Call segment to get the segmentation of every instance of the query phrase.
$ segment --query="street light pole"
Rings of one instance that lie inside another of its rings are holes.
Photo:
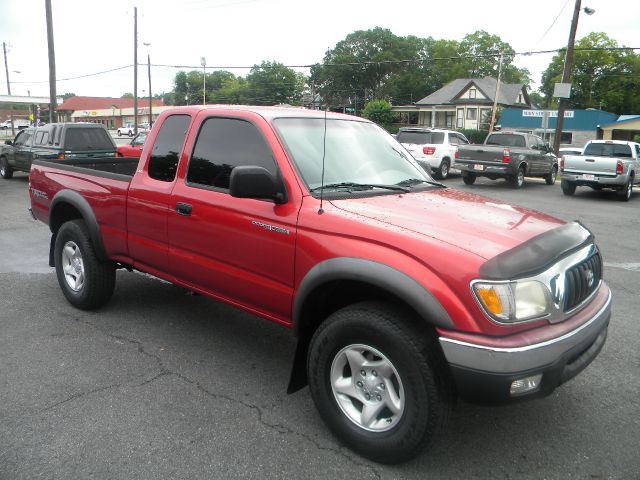
[[[569,83],[573,58],[574,45],[578,22],[581,4],[581,0],[576,0],[574,10],[570,31],[568,43],[565,57],[563,74],[561,83]],[[557,154],[560,147],[561,136],[566,106],[566,102],[565,98],[560,98],[558,106],[558,115],[556,121],[556,127],[554,136],[553,151]],[[585,10],[585,12],[591,14],[594,10],[589,9],[590,13]]]
[[[5,67],[6,74],[7,84],[8,95],[11,96],[10,84],[8,64],[7,55],[6,43],[3,41],[3,47]],[[11,126],[12,136],[15,136],[14,120],[13,109],[13,104],[11,104],[10,109],[10,114]]]
[[[49,88],[50,92],[49,109],[49,122],[53,124],[56,120],[56,72],[55,53],[53,31],[52,17],[51,0],[45,0],[48,48],[49,72]]]
[[[206,105],[206,61],[205,57],[201,57],[201,64],[203,68],[203,106]]]
[[[148,51],[148,80],[149,90],[148,88],[149,94],[149,128],[151,128],[152,124],[152,97],[151,82],[150,53]],[[151,44],[151,43],[144,42],[146,43],[142,43],[148,48]]]
[[[138,115],[138,107],[137,84],[137,69],[138,65],[137,52],[137,7],[134,7],[134,93],[133,91],[134,99],[134,135],[137,135]]]

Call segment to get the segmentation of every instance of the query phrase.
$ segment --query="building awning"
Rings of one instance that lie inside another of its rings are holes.
[[[0,104],[32,104],[49,105],[50,100],[49,97],[24,96],[6,95],[0,95]],[[62,98],[57,98],[56,101],[57,104],[62,104]]]

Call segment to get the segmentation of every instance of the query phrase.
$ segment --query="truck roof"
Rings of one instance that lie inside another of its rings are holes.
[[[277,118],[312,118],[325,119],[325,110],[314,110],[297,107],[281,106],[256,106],[215,104],[217,105],[195,106],[188,106],[176,107],[166,111],[168,114],[183,113],[188,113],[194,115],[204,110],[213,112],[224,111],[240,111],[256,113],[270,120]],[[332,112],[326,112],[326,118],[330,119],[334,119],[358,121],[370,123],[370,121],[360,117],[352,115]]]

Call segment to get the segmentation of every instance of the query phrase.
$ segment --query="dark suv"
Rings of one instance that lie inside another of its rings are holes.
[[[54,158],[61,159],[81,157],[100,157],[111,156],[116,157],[116,145],[104,126],[100,124],[84,123],[53,123],[37,128],[30,127],[19,132],[13,141],[9,140],[0,146],[0,177],[7,179],[12,177],[14,171],[30,172],[32,161],[37,158]]]

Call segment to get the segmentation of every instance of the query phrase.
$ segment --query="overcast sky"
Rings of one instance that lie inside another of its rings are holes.
[[[138,7],[139,62],[145,63],[149,52],[152,64],[200,66],[200,57],[206,57],[207,67],[251,66],[265,60],[276,61],[289,65],[305,65],[321,62],[325,52],[351,32],[379,27],[390,29],[395,35],[460,40],[467,34],[481,29],[497,35],[519,52],[553,49],[566,46],[575,0],[500,1],[496,0],[401,1],[359,0],[326,0],[318,2],[285,0],[52,0],[58,95],[68,92],[89,96],[118,96],[133,91],[133,68],[74,80],[63,80],[133,64],[133,21],[134,5]],[[8,59],[12,93],[19,95],[48,96],[48,71],[45,0],[0,0],[0,41],[9,43]],[[581,4],[597,10],[592,16],[580,15],[577,39],[593,31],[604,32],[624,46],[640,47],[640,2],[636,0],[583,0]],[[531,70],[535,90],[539,85],[540,77],[553,55],[517,56],[516,65]],[[152,67],[152,93],[171,90],[176,68]],[[138,92],[142,97],[147,91],[147,72],[145,64],[139,68]],[[2,68],[0,93],[7,94],[6,77]],[[229,70],[237,74],[246,74],[248,70]]]

